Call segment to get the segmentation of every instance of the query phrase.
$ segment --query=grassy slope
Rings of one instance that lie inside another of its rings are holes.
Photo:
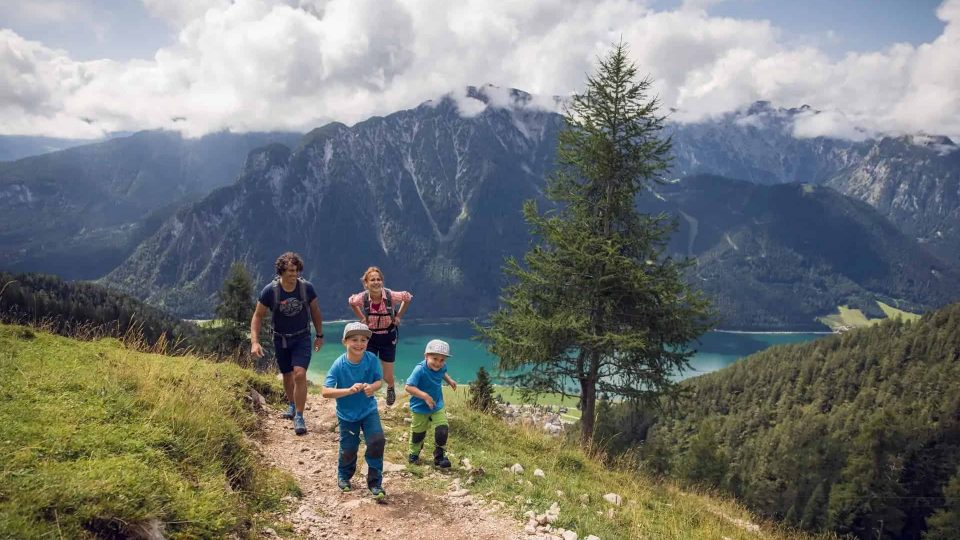
[[[468,395],[464,384],[455,393],[446,388],[445,399],[451,426],[449,453],[455,463],[466,457],[474,467],[482,467],[485,472],[469,490],[476,496],[505,503],[505,509],[520,520],[529,509],[541,515],[555,501],[561,506],[560,520],[552,525],[578,532],[581,539],[592,533],[604,540],[627,539],[797,539],[814,537],[780,529],[776,525],[765,524],[755,533],[745,524],[755,520],[750,513],[733,501],[681,490],[672,485],[655,482],[625,464],[612,468],[603,466],[601,461],[584,453],[576,444],[548,436],[538,431],[507,425],[497,418],[470,410],[464,405]],[[386,411],[383,420],[388,439],[387,460],[400,463],[406,462],[408,424],[403,422],[408,410],[398,406]],[[455,477],[465,484],[470,475],[460,467],[432,476],[433,466],[407,466],[425,489],[444,492]],[[612,492],[622,495],[623,505],[616,508],[602,499],[603,495]],[[526,471],[520,477],[503,469],[519,462]],[[428,434],[422,457],[429,457],[432,450],[432,434]],[[536,467],[545,471],[545,478],[533,477]],[[583,503],[580,495],[588,495],[589,502]]]
[[[819,318],[820,321],[834,330],[842,326],[849,328],[858,328],[875,325],[885,320],[877,318],[873,319],[868,319],[860,309],[852,309],[847,306],[838,306],[838,312],[825,316]],[[910,321],[919,319],[921,315],[904,311],[888,305],[877,300],[877,303],[886,316],[886,318],[900,318]]]
[[[80,538],[132,530],[124,526],[162,521],[167,537],[222,537],[234,532],[256,536],[263,511],[279,510],[283,495],[297,492],[288,476],[267,469],[258,463],[242,435],[256,428],[243,394],[251,386],[268,395],[280,391],[277,382],[227,364],[214,364],[188,357],[166,357],[127,350],[114,340],[81,342],[17,327],[0,325],[0,486],[0,537],[30,538],[49,537]],[[502,502],[520,520],[529,509],[541,514],[555,501],[562,508],[557,526],[606,539],[809,538],[766,524],[757,533],[744,526],[753,516],[734,502],[657,483],[629,468],[610,468],[565,441],[511,425],[465,408],[466,386],[447,397],[451,428],[450,455],[455,462],[465,457],[486,471],[470,489],[475,495]],[[388,436],[387,459],[403,464],[406,457],[406,408],[394,407],[383,415]],[[423,490],[445,490],[455,476],[466,482],[469,476],[461,467],[432,476],[433,467],[412,466],[410,470]],[[610,491],[622,495],[625,504],[614,508],[601,498]],[[527,471],[518,477],[502,469],[519,461]],[[543,479],[532,477],[535,467],[546,471]],[[433,448],[431,435],[423,456]]]
[[[74,538],[128,534],[137,524],[162,523],[168,537],[216,537],[257,528],[258,512],[278,508],[283,495],[297,491],[290,477],[262,467],[243,436],[255,427],[256,418],[243,396],[251,386],[269,395],[278,389],[275,382],[229,364],[215,364],[190,357],[169,357],[135,352],[110,339],[85,343],[16,326],[0,325],[0,498],[0,537],[25,538],[53,537]]]

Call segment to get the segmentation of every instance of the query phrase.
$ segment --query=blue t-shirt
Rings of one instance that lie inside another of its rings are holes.
[[[283,334],[291,334],[301,331],[309,326],[310,320],[310,312],[309,305],[317,296],[311,283],[304,280],[306,291],[307,302],[305,306],[300,298],[299,281],[292,292],[285,291],[281,285],[279,289],[279,309],[273,311],[274,295],[272,282],[262,289],[258,301],[273,312],[273,324],[274,331]]]
[[[371,384],[381,380],[383,375],[379,359],[369,351],[365,351],[358,364],[354,364],[348,360],[345,353],[335,360],[328,371],[324,383],[324,387],[340,389],[348,388],[359,382]],[[358,422],[377,409],[376,397],[372,396],[367,396],[365,392],[359,392],[336,399],[336,409],[338,418],[351,422]]]
[[[442,386],[444,382],[444,376],[447,372],[447,367],[445,364],[440,370],[436,371],[427,366],[427,360],[422,360],[415,368],[406,382],[407,385],[413,386],[427,393],[435,401],[435,407],[431,410],[424,400],[415,396],[410,396],[410,407],[412,412],[424,414],[435,412],[443,408],[444,404],[443,399]]]

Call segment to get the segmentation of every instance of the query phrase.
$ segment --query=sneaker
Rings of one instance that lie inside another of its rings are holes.
[[[351,492],[352,488],[350,481],[338,478],[338,487],[342,493],[346,493]]]
[[[288,407],[284,413],[282,414],[282,418],[287,419],[293,419],[296,414],[295,404],[291,403],[290,403]]]
[[[297,435],[304,435],[307,431],[304,418],[301,413],[293,417],[294,430]]]
[[[408,462],[411,464],[418,464],[419,462],[419,455],[415,454],[412,454],[408,455]]]
[[[386,496],[385,492],[382,487],[378,486],[370,487],[370,491],[374,499],[378,502],[383,502]]]
[[[439,468],[451,468],[451,463],[446,456],[440,455],[442,456],[435,457],[434,461],[434,465]]]
[[[386,393],[386,405],[391,406],[396,402],[396,394],[394,386],[388,386]]]

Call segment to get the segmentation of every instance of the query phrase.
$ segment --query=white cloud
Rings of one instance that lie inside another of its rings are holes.
[[[0,10],[7,19],[20,23],[35,24],[62,22],[78,15],[78,8],[75,4],[60,0],[32,0],[26,2],[22,0],[0,0]]]
[[[705,9],[713,0],[689,0],[676,11],[656,12],[640,2],[628,0],[531,0],[527,2],[419,0],[142,0],[150,13],[164,18],[179,31],[176,45],[159,50],[152,60],[76,62],[64,53],[27,40],[8,30],[0,32],[0,129],[6,132],[88,137],[95,132],[165,127],[196,135],[215,130],[308,129],[332,120],[353,123],[375,114],[386,114],[453,91],[464,115],[483,110],[461,88],[488,83],[525,90],[540,97],[539,106],[554,107],[551,96],[582,89],[585,77],[611,45],[623,38],[642,72],[650,74],[664,106],[678,109],[672,118],[690,122],[736,109],[763,98],[785,108],[807,104],[822,112],[799,121],[796,133],[862,137],[864,131],[960,134],[960,0],[948,0],[937,11],[947,28],[935,41],[919,46],[900,44],[872,53],[852,53],[837,61],[812,46],[786,43],[778,29],[769,23],[709,16]],[[503,106],[508,98],[491,91],[487,94],[493,106]]]

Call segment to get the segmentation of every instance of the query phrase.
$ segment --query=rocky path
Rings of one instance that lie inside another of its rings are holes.
[[[308,433],[303,436],[295,436],[291,421],[282,419],[275,411],[264,412],[263,427],[264,436],[257,444],[268,462],[291,473],[296,479],[303,492],[302,499],[293,499],[291,512],[282,518],[290,523],[299,534],[311,539],[352,539],[359,540],[429,538],[469,538],[477,540],[510,540],[527,537],[519,523],[459,487],[460,470],[436,471],[430,467],[420,465],[426,475],[432,475],[445,487],[431,492],[422,482],[415,482],[405,464],[385,463],[383,486],[388,495],[385,504],[377,504],[365,488],[365,468],[362,464],[363,445],[361,445],[360,470],[354,480],[355,491],[343,494],[336,488],[336,470],[338,450],[338,439],[333,401],[312,395],[308,399],[306,418]],[[406,444],[396,432],[387,432],[389,450],[392,445]]]

